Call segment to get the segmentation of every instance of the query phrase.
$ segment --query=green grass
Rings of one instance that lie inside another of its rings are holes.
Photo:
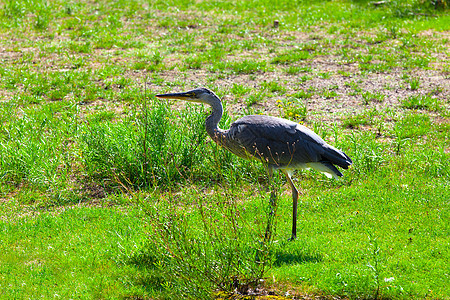
[[[436,9],[431,1],[391,1],[377,7],[366,1],[108,1],[17,1],[0,3],[0,245],[0,299],[70,298],[199,299],[261,289],[280,295],[330,299],[448,299],[449,223],[450,172],[448,63],[449,29],[448,1],[441,1]],[[247,162],[216,146],[204,132],[204,122],[210,108],[154,99],[156,93],[181,91],[204,85],[222,97],[226,112],[219,126],[226,129],[236,118],[251,112],[284,117],[307,125],[331,144],[345,151],[355,162],[340,181],[329,180],[313,171],[298,171],[294,176],[301,193],[297,240],[289,242],[292,204],[288,183],[277,173],[270,186],[264,167],[257,162]],[[277,205],[270,201],[270,187],[277,187]],[[265,239],[268,222],[273,235]]]
[[[367,91],[362,93],[363,103],[366,105],[373,101],[378,102],[383,102],[385,95],[379,92],[372,93]]]
[[[281,114],[284,118],[297,120],[298,121],[304,120],[307,116],[307,102],[303,102],[303,100],[296,98],[289,98],[284,101],[278,100],[277,99],[278,106],[281,112]]]
[[[307,51],[295,49],[293,50],[287,51],[276,56],[272,59],[271,63],[276,64],[287,64],[296,62],[310,58],[310,55],[308,51]]]
[[[410,96],[407,98],[401,100],[402,105],[404,108],[411,109],[422,109],[434,111],[438,111],[443,109],[442,106],[441,102],[439,99],[426,95],[417,95],[415,96]]]
[[[348,116],[344,119],[343,120],[343,126],[349,128],[359,128],[361,124],[362,125],[368,125],[372,122],[371,121],[370,115],[364,113],[362,114],[352,115]]]
[[[1,232],[2,240],[0,257],[2,262],[0,268],[2,276],[0,283],[3,298],[34,298],[38,297],[51,298],[56,296],[64,298],[75,297],[83,298],[102,297],[114,297],[120,294],[125,295],[136,292],[141,293],[144,288],[135,285],[134,280],[139,271],[129,264],[130,256],[140,245],[144,239],[144,230],[139,218],[139,212],[134,209],[126,211],[116,208],[80,206],[66,209],[62,207],[53,211],[48,211],[30,218],[26,213],[17,213],[7,221],[2,221]]]

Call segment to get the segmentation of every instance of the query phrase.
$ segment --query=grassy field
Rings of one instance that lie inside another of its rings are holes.
[[[239,297],[239,293],[296,299],[450,299],[450,63],[450,19],[447,1],[318,1],[211,1],[63,1],[1,1],[0,7],[0,299],[98,298],[161,299]],[[210,108],[154,99],[154,94],[183,91],[204,85],[222,97],[226,112],[219,126],[224,127],[245,114],[265,114],[287,118],[304,124],[352,157],[354,164],[341,181],[330,180],[313,171],[299,171],[294,177],[301,190],[297,240],[289,242],[292,204],[289,186],[278,173],[271,186],[260,163],[244,161],[217,147],[207,136],[203,125]],[[275,187],[278,197],[275,217],[271,219],[270,191]],[[268,222],[275,231],[269,242],[263,242]]]

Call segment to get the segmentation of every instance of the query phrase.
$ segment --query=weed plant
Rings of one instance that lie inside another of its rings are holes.
[[[274,218],[267,218],[264,213],[259,220],[255,220],[236,199],[233,195],[205,197],[200,194],[195,194],[196,209],[192,210],[188,207],[184,206],[170,196],[162,202],[156,199],[149,204],[144,204],[148,217],[149,236],[146,244],[133,258],[134,263],[139,264],[145,261],[153,278],[148,284],[162,290],[167,297],[175,299],[181,297],[188,299],[212,299],[214,294],[219,292],[223,295],[256,293],[261,287],[261,280],[273,263],[273,235],[268,235],[267,230],[275,231]]]

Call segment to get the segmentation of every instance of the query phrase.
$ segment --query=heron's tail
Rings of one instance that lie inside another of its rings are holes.
[[[334,165],[336,165],[344,169],[348,169],[348,168],[352,163],[352,161],[348,155],[347,155],[342,151],[332,146],[328,145],[327,145],[323,154],[322,155],[322,161],[324,162],[328,162]]]
[[[337,169],[335,165],[347,170],[352,163],[352,159],[342,151],[330,145],[326,145],[324,153],[322,154],[322,158],[319,162],[315,163],[309,163],[308,166],[319,171],[324,173],[328,177],[333,177],[336,179],[344,175]]]

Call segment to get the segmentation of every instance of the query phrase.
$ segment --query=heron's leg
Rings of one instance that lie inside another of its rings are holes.
[[[284,170],[281,171],[285,174],[290,185],[292,190],[293,206],[293,214],[292,235],[290,240],[292,240],[296,239],[297,227],[297,216],[298,196],[298,191],[293,182],[290,173]]]

